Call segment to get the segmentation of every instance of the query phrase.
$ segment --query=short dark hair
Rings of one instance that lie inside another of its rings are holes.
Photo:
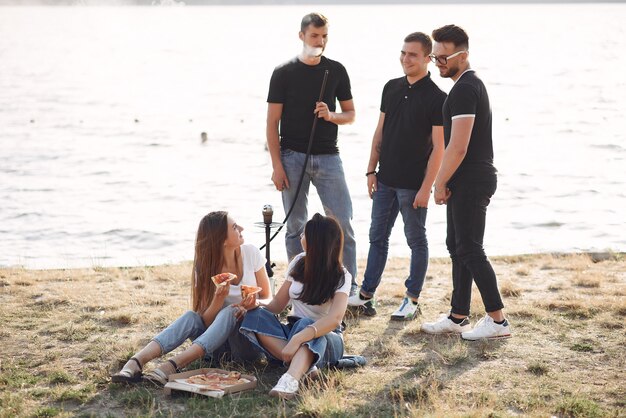
[[[422,32],[415,32],[406,36],[404,40],[405,43],[415,42],[419,42],[422,46],[425,55],[429,55],[432,51],[432,42],[430,37],[426,34]]]
[[[305,32],[309,25],[313,24],[312,25],[317,28],[320,28],[328,25],[328,20],[325,16],[320,13],[313,12],[306,15],[302,18],[301,25],[301,32]]]
[[[437,42],[450,42],[454,44],[455,48],[461,47],[466,50],[470,49],[469,48],[469,38],[467,34],[460,26],[452,25],[446,25],[432,31],[432,35],[433,39]]]

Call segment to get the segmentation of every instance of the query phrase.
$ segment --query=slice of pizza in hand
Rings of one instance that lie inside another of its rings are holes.
[[[252,295],[259,293],[262,289],[261,287],[244,285],[241,285],[241,294],[243,299],[244,299],[249,296]]]
[[[224,286],[229,282],[237,278],[238,277],[234,274],[230,273],[221,273],[211,277],[214,283],[218,286]]]

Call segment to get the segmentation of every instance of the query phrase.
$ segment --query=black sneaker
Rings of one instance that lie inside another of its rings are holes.
[[[357,310],[361,313],[366,316],[374,316],[378,313],[377,312],[374,306],[375,304],[373,299],[368,301],[364,304],[357,307]]]

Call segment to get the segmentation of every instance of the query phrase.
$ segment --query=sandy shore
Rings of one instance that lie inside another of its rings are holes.
[[[626,329],[623,318],[626,313],[626,259],[623,254],[581,254],[559,255],[540,254],[492,258],[515,337],[505,342],[464,343],[455,338],[427,336],[419,332],[420,321],[432,319],[449,308],[450,270],[449,259],[432,259],[421,299],[423,316],[409,323],[389,322],[389,316],[400,302],[409,259],[390,258],[377,298],[379,315],[372,318],[347,313],[346,351],[366,355],[370,365],[357,371],[330,372],[324,383],[326,390],[307,388],[299,399],[278,409],[266,394],[280,371],[258,372],[260,387],[249,395],[251,402],[246,408],[233,398],[216,405],[205,403],[193,410],[237,416],[253,412],[259,416],[294,415],[326,416],[338,411],[349,416],[406,416],[467,414],[481,416],[493,413],[503,415],[623,416],[626,400],[623,372],[626,367]],[[129,413],[147,416],[174,415],[191,407],[188,399],[165,399],[159,390],[144,387],[121,390],[107,380],[133,352],[189,307],[190,262],[174,265],[148,267],[47,270],[0,269],[0,416],[45,416],[82,414],[123,416]],[[478,293],[474,291],[472,321],[477,320],[483,311]],[[277,282],[283,281],[285,264],[275,267]],[[364,271],[364,260],[359,261],[359,271]]]

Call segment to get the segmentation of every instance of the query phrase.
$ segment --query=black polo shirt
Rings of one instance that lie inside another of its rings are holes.
[[[280,141],[281,149],[289,149],[299,152],[306,153],[314,118],[314,109],[319,98],[325,70],[329,69],[329,73],[323,99],[331,112],[336,111],[336,101],[352,100],[350,81],[346,70],[342,64],[322,56],[319,64],[314,66],[304,64],[297,57],[283,64],[275,69],[271,77],[267,103],[283,103],[283,107],[280,123]],[[319,117],[316,128],[311,154],[338,154],[337,140],[338,126]]]
[[[492,125],[492,117],[489,99],[484,83],[478,78],[473,70],[468,70],[456,81],[443,106],[445,143],[447,147],[450,140],[452,121],[457,118],[474,117],[474,123],[466,155],[458,168],[448,182],[448,186],[452,187],[470,182],[491,181],[496,174],[496,169],[493,164]]]
[[[408,189],[419,190],[423,181],[429,158],[432,151],[432,127],[443,125],[442,108],[446,95],[431,79],[429,73],[425,77],[410,85],[405,77],[389,80],[383,90],[380,110],[385,114],[377,179],[387,186]]]

